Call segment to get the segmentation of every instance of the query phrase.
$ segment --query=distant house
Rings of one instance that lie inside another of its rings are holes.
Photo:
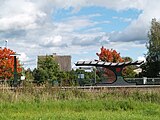
[[[142,72],[142,68],[137,68],[132,71],[136,72],[136,74],[138,74]]]
[[[60,70],[65,71],[71,71],[71,56],[69,55],[58,55],[55,53],[51,54],[53,55],[47,55],[52,57],[53,57],[53,58],[58,64],[60,68]],[[44,56],[38,56],[38,61],[42,60],[43,59],[47,56],[46,55]],[[38,64],[39,62],[37,64],[37,68],[39,65]]]

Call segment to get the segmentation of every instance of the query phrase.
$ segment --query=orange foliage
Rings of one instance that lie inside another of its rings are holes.
[[[101,48],[101,52],[99,53],[95,53],[99,56],[99,60],[109,62],[123,62],[123,60],[120,55],[121,54],[116,52],[118,51],[111,49],[112,50],[107,49],[102,46]]]
[[[120,53],[117,53],[117,51],[112,49],[111,50],[107,49],[102,46],[101,48],[101,52],[99,53],[95,53],[99,56],[99,60],[107,62],[114,62],[114,63],[118,62],[122,62],[125,61],[121,58]],[[104,76],[106,78],[106,82],[109,83],[113,83],[116,79],[116,77],[114,73],[110,70],[106,68],[102,68],[100,69],[104,72],[101,73],[103,77]]]
[[[7,80],[13,77],[14,75],[13,76],[14,68],[14,56],[10,56],[11,54],[15,54],[16,53],[11,50],[6,48],[3,48],[5,49],[0,48],[0,79],[4,79]],[[19,74],[22,70],[21,66],[18,60],[17,61],[17,71]]]

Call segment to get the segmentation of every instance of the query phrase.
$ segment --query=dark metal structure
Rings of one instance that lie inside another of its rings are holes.
[[[131,65],[139,65],[143,63],[145,61],[137,61],[131,62],[133,61],[125,62],[114,63],[110,62],[96,61],[78,61],[78,62],[74,64],[77,66],[89,66],[102,67],[106,68],[114,72],[114,73],[116,77],[116,80],[112,83],[110,84],[108,83],[109,84],[99,83],[96,84],[100,86],[107,85],[109,85],[107,84],[112,85],[136,85],[136,83],[129,83],[124,80],[122,76],[122,71],[124,67]]]
[[[15,88],[16,86],[17,88],[17,78],[18,80],[17,73],[17,60],[15,55],[14,58],[14,83],[13,83]]]
[[[16,87],[17,87],[18,81],[17,68],[17,57],[15,57],[21,54],[12,54],[9,56],[13,56],[14,58],[14,75],[13,86]]]

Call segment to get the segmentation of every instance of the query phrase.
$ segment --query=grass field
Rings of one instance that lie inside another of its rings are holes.
[[[90,92],[75,90],[69,90],[65,91],[59,90],[52,91],[47,89],[48,90],[30,90],[26,89],[28,90],[15,92],[11,91],[6,91],[0,92],[0,120],[160,120],[160,95],[158,91],[158,93],[148,92],[143,93],[138,91],[132,92],[126,92],[123,90],[118,93],[114,90],[107,92]]]

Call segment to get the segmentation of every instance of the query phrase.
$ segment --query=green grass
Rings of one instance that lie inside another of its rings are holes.
[[[152,103],[144,103],[126,100],[113,100],[109,101],[101,100],[60,100],[58,101],[38,102],[31,102],[5,103],[1,103],[0,111],[1,109],[0,118],[2,120],[11,120],[9,119],[16,120],[20,120],[24,119],[29,120],[50,120],[48,119],[55,120],[53,119],[60,120],[105,120],[109,119],[116,120],[134,120],[132,119],[141,120],[158,120],[160,117],[160,105]]]
[[[118,93],[116,91],[102,92],[87,92],[76,90],[69,90],[65,91],[57,90],[53,91],[53,90],[27,90],[23,91],[19,91],[15,92],[11,91],[0,92],[0,120],[159,120],[160,118],[160,98],[159,100],[160,95],[156,93],[150,92],[143,93],[139,92],[134,92],[127,94],[122,91]]]

